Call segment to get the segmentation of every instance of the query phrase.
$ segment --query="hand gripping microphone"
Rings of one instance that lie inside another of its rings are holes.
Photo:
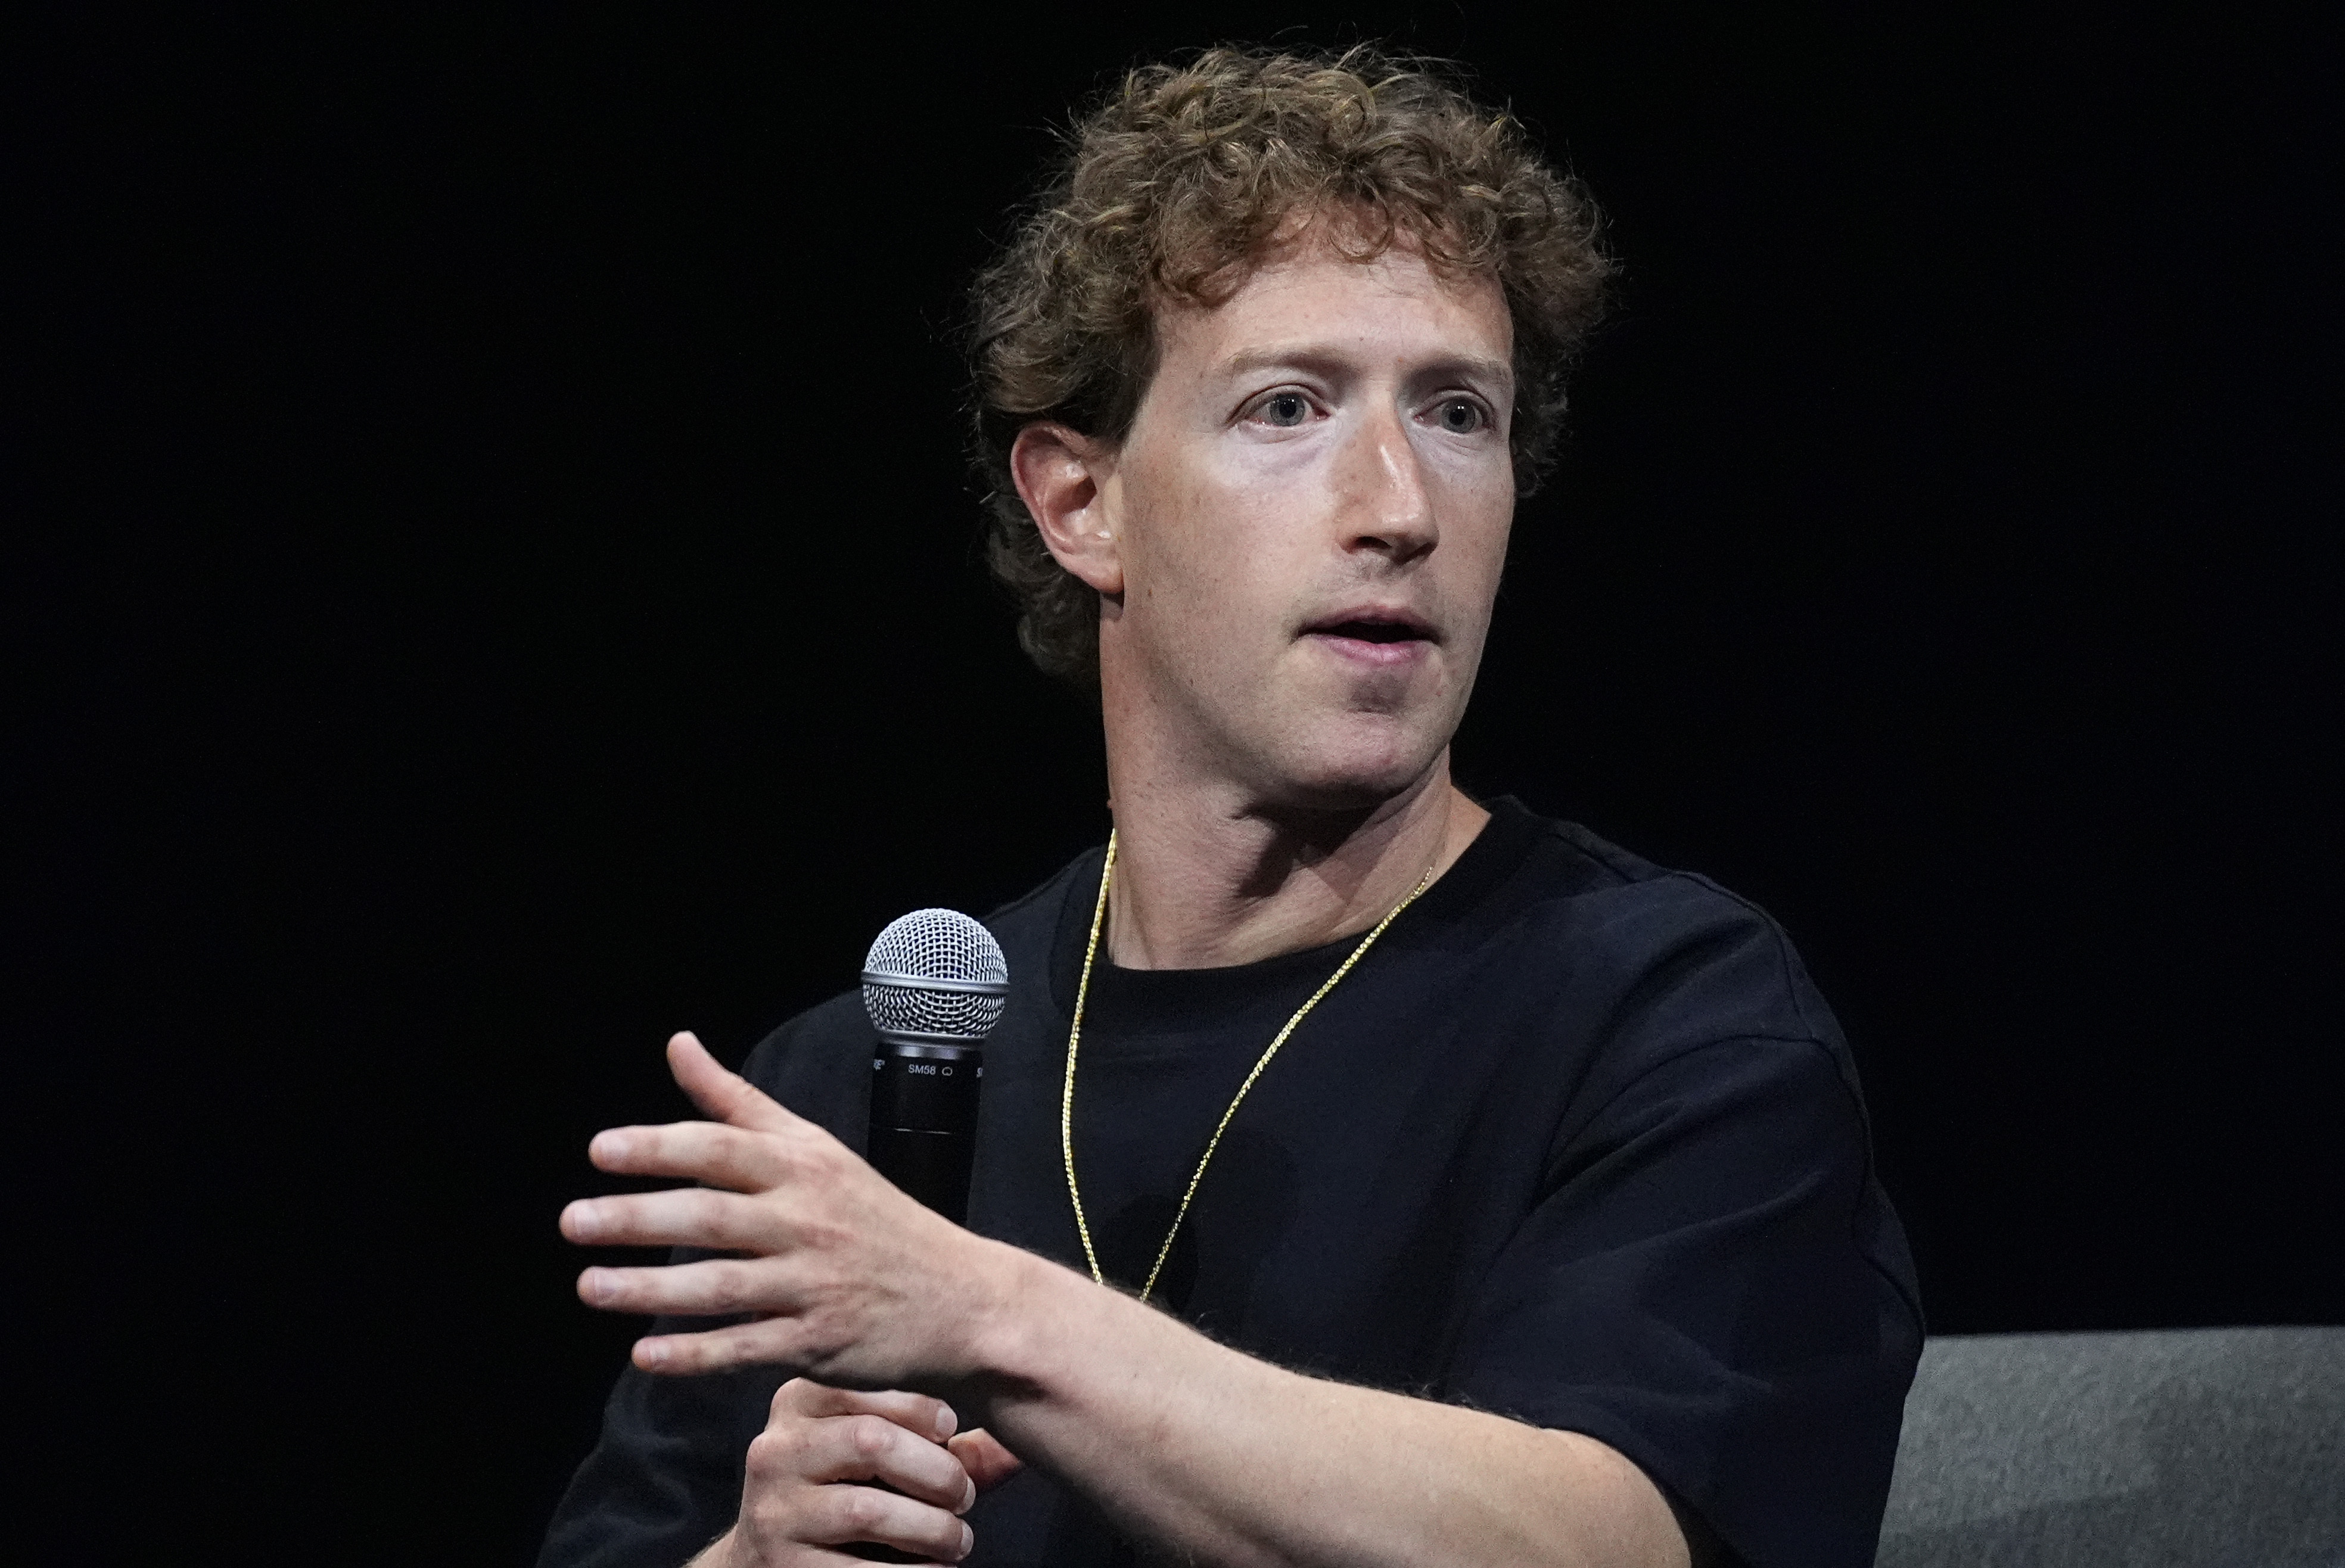
[[[931,907],[907,914],[885,927],[869,951],[861,977],[863,1000],[878,1036],[873,1061],[868,1159],[901,1189],[959,1225],[965,1221],[982,1065],[981,1043],[1000,1017],[1008,991],[1006,964],[997,941],[980,923],[956,911]]]

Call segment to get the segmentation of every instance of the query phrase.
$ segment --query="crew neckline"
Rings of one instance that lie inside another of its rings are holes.
[[[1321,978],[1358,943],[1363,933],[1355,932],[1329,942],[1241,965],[1197,968],[1132,969],[1102,960],[1093,967],[1094,1003],[1105,987],[1116,993],[1117,1010],[1149,1016],[1206,1016],[1228,1013],[1292,989],[1301,977]],[[1477,902],[1518,862],[1543,822],[1511,795],[1479,802],[1490,817],[1448,870],[1396,921],[1378,944],[1407,945],[1425,929],[1444,925]],[[1050,963],[1049,990],[1059,1015],[1071,1020],[1097,892],[1104,845],[1088,852],[1067,875]]]

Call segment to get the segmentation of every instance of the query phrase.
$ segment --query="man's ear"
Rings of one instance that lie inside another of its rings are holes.
[[[1019,431],[1009,461],[1020,497],[1035,521],[1045,545],[1061,566],[1102,595],[1121,595],[1124,585],[1114,519],[1109,515],[1112,452],[1105,444],[1056,423],[1034,423]]]

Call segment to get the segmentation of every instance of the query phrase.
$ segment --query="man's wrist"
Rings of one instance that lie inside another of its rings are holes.
[[[980,1272],[981,1282],[962,1319],[960,1398],[974,1406],[969,1416],[1004,1401],[1017,1401],[1038,1394],[1047,1376],[1050,1345],[1062,1345],[1092,1297],[1104,1294],[1093,1282],[1056,1263],[1006,1243],[987,1242],[990,1254]]]

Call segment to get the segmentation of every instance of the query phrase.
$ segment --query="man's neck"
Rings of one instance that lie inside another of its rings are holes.
[[[1139,781],[1119,782],[1115,804],[1118,855],[1111,897],[1107,954],[1119,966],[1152,969],[1219,967],[1253,962],[1363,932],[1383,918],[1427,875],[1445,872],[1477,834],[1489,814],[1450,784],[1446,750],[1416,784],[1376,807],[1351,813],[1277,812],[1254,806],[1230,791],[1152,789]]]

